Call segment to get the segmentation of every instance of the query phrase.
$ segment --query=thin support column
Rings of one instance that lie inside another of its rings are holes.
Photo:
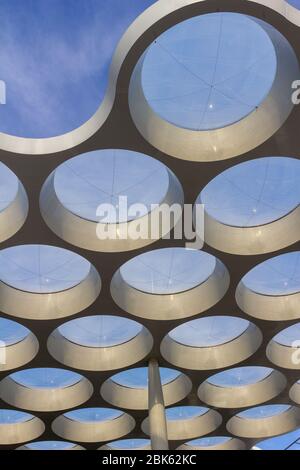
[[[149,361],[148,372],[148,396],[149,418],[149,422],[151,445],[152,450],[169,450],[168,442],[167,427],[163,394],[161,380],[158,363],[154,358]]]

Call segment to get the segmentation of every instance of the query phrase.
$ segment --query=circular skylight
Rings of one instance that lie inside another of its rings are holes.
[[[255,267],[244,276],[242,280],[244,285],[249,289],[257,293],[264,295],[274,296],[291,295],[300,292],[300,251],[295,251],[297,252],[286,253],[267,260]]]
[[[209,411],[209,409],[204,407],[196,406],[177,406],[179,407],[167,408],[166,411],[166,417],[168,421],[181,420],[187,420],[196,418],[205,414]]]
[[[265,367],[253,366],[247,367],[242,367],[231,369],[218,373],[207,379],[209,383],[218,387],[242,387],[253,384],[257,383],[265,379],[272,373],[273,369]]]
[[[97,422],[108,421],[113,420],[122,416],[123,412],[119,410],[108,408],[81,408],[83,409],[78,409],[70,411],[64,414],[64,418],[65,417],[73,421],[85,423],[92,423]]]
[[[181,248],[167,248],[147,252],[130,260],[120,267],[120,272],[125,282],[135,289],[152,294],[162,295],[163,294],[174,294],[191,289],[206,281],[213,274],[216,264],[216,260],[212,255],[198,250]]]
[[[137,450],[140,448],[144,448],[150,444],[150,440],[146,439],[122,439],[124,440],[119,440],[112,442],[108,443],[107,446],[112,449],[119,450]]]
[[[39,388],[42,389],[67,388],[72,386],[79,382],[82,378],[82,376],[72,371],[62,369],[52,368],[35,368],[31,369],[21,370],[20,371],[13,373],[9,376],[15,382],[25,387],[35,389]]]
[[[218,446],[224,444],[233,438],[226,436],[213,436],[211,437],[206,437],[192,440],[185,443],[186,446],[195,447],[197,446],[202,447],[211,447]]]
[[[60,441],[35,441],[37,442],[26,443],[26,448],[30,450],[41,450],[46,451],[51,450],[55,451],[56,450],[69,450],[77,446],[73,443],[72,442]]]
[[[62,205],[72,213],[84,219],[95,222],[108,223],[117,223],[126,222],[143,216],[151,211],[151,206],[162,202],[169,188],[169,172],[163,164],[149,156],[140,153],[127,150],[109,149],[107,150],[98,150],[77,156],[65,162],[56,169],[54,179],[54,186],[56,194]]]
[[[148,387],[148,368],[143,367],[139,368],[131,369],[118,373],[111,377],[112,381],[120,385],[125,387],[132,388],[144,389]],[[162,385],[165,385],[175,380],[181,373],[177,371],[169,368],[160,367],[159,369]]]
[[[0,212],[7,208],[15,199],[17,195],[19,187],[19,181],[17,177],[7,166],[0,162]]]
[[[58,247],[43,245],[21,245],[4,249],[0,251],[0,280],[13,288],[32,293],[52,293],[67,290],[77,285],[87,277],[90,271],[91,266],[89,262],[82,257],[70,251]]]
[[[10,410],[6,409],[2,409],[1,411],[0,409],[0,425],[7,424],[21,423],[29,421],[34,418],[33,415],[24,412],[11,409]]]
[[[0,318],[0,346],[9,346],[18,343],[25,339],[30,333],[28,329],[22,325],[14,321],[9,320],[5,318]]]
[[[193,320],[179,326],[168,333],[172,340],[184,345],[194,347],[205,347],[205,348],[217,346],[231,341],[244,333],[247,329],[249,325],[248,321],[241,318],[226,316],[214,316],[210,317],[206,317]]]
[[[293,347],[293,343],[297,343],[295,347],[298,347],[298,344],[300,336],[300,323],[299,323],[292,325],[275,335],[272,341],[279,344],[283,346],[292,347]]]
[[[267,96],[275,79],[277,64],[275,49],[268,35],[259,23],[248,16],[234,13],[211,13],[191,18],[172,27],[156,39],[146,52],[142,69],[142,88],[147,101],[155,113],[165,120],[179,127],[195,130],[209,130],[225,127],[242,119],[255,110]]]
[[[232,167],[215,177],[201,192],[196,202],[204,204],[206,213],[216,220],[226,225],[238,227],[250,227],[264,225],[285,216],[295,209],[300,203],[300,161],[294,158],[282,157],[266,157],[248,161]]]
[[[58,327],[59,333],[73,343],[88,347],[101,348],[111,347],[125,343],[138,335],[142,330],[142,325],[132,320],[117,316],[103,315],[93,316],[84,317],[72,320]]]
[[[243,411],[237,414],[237,417],[245,419],[258,419],[271,418],[271,417],[279,415],[287,411],[292,407],[289,405],[275,404],[277,405],[264,405],[257,407],[251,408]]]

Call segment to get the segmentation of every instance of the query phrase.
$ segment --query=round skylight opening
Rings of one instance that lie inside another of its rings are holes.
[[[226,225],[237,227],[250,227],[259,226],[273,222],[287,215],[298,207],[300,200],[300,161],[294,158],[284,157],[264,157],[244,162],[228,169],[210,181],[200,194],[196,202],[204,204],[205,212],[214,219]]]
[[[292,325],[275,335],[272,341],[286,347],[293,347],[293,345],[295,345],[294,347],[298,347],[298,344],[300,336],[300,323],[299,323]]]
[[[0,280],[11,287],[23,291],[34,293],[53,293],[63,291],[74,287],[84,280],[89,274],[91,267],[90,263],[82,257],[75,253],[61,248],[45,245],[22,245],[18,246],[10,247],[0,251]]]
[[[143,329],[142,325],[132,320],[118,316],[104,315],[99,315],[97,316],[92,316],[84,317],[72,320],[58,327],[59,333],[70,342],[86,347],[103,348],[116,346],[127,342],[136,337]]]
[[[275,79],[277,68],[277,61],[275,49],[269,36],[256,19],[237,13],[211,13],[188,19],[172,27],[158,37],[147,50],[144,57],[142,69],[142,88],[146,99],[152,110],[164,120],[179,127],[199,131],[223,128],[241,120],[256,110],[268,95]]]
[[[77,156],[65,162],[55,170],[54,179],[54,188],[57,196],[63,206],[72,213],[86,220],[108,224],[127,222],[145,216],[157,205],[161,204],[169,190],[169,173],[167,168],[157,160],[147,155],[127,150],[113,149],[99,150]]]
[[[255,267],[244,276],[242,281],[245,286],[252,291],[259,294],[273,296],[291,295],[300,292],[300,251],[295,251],[297,252],[286,253],[267,260]]]
[[[270,376],[273,371],[273,369],[265,367],[253,366],[246,367],[240,367],[220,372],[208,378],[207,382],[215,386],[220,387],[229,388],[238,387],[242,387],[258,383]]]
[[[241,318],[228,316],[212,316],[197,319],[190,321],[179,326],[169,332],[169,337],[176,342],[186,346],[204,348],[218,346],[232,341],[244,333],[249,326],[249,322]]]
[[[213,436],[211,437],[206,437],[192,440],[185,443],[186,446],[197,447],[197,446],[202,447],[212,447],[224,444],[233,438],[226,436]]]
[[[17,372],[13,373],[9,376],[14,382],[27,388],[38,389],[46,389],[65,388],[70,387],[76,384],[82,380],[82,376],[72,371],[67,370],[63,369],[51,368],[33,368],[31,369],[21,370]]]
[[[275,405],[264,405],[248,409],[241,412],[236,415],[237,417],[245,419],[258,419],[271,418],[279,415],[287,411],[292,407],[289,405],[277,404]]]
[[[165,248],[144,253],[130,260],[120,267],[120,271],[121,275],[125,282],[135,289],[148,293],[157,295],[174,294],[190,290],[206,281],[213,273],[216,266],[216,259],[211,255],[207,253],[193,249],[175,248]]]
[[[20,324],[14,321],[3,318],[0,317],[0,347],[13,345],[22,341],[31,333],[27,328]]]
[[[73,421],[84,423],[93,423],[97,422],[110,421],[118,418],[123,415],[123,412],[119,410],[108,408],[81,408],[83,409],[78,409],[70,411],[64,414],[64,418],[65,417]]]
[[[111,377],[111,380],[117,384],[128,388],[139,389],[146,389],[148,386],[148,368],[142,367],[138,368],[131,369],[118,373]],[[178,378],[180,374],[177,370],[161,367],[159,369],[162,385],[168,384]]]
[[[208,412],[209,410],[208,408],[196,406],[180,406],[176,407],[168,408],[166,410],[166,415],[167,421],[188,420],[190,420],[202,416]]]
[[[0,425],[11,424],[23,423],[29,421],[34,418],[31,414],[25,412],[9,409],[4,409],[0,410]]]
[[[54,450],[52,451],[59,450],[69,450],[75,447],[77,445],[75,444],[70,442],[60,441],[37,441],[35,442],[31,442],[26,444],[26,448],[30,450],[43,450],[47,451],[48,450]]]
[[[109,448],[117,450],[130,450],[130,449],[134,450],[134,449],[138,450],[139,448],[143,448],[149,445],[150,441],[147,439],[136,439],[132,438],[134,439],[123,439],[108,443]]]

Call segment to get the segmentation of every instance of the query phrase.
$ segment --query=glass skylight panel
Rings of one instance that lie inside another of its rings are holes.
[[[112,442],[108,444],[111,449],[121,449],[119,450],[126,449],[137,449],[142,448],[149,445],[150,441],[147,439],[122,439],[124,440],[119,440]]]
[[[214,436],[210,437],[200,438],[186,442],[185,445],[189,446],[210,447],[223,444],[232,439],[231,437],[224,436]]]
[[[149,156],[127,150],[109,149],[107,150],[98,150],[77,156],[59,166],[55,171],[54,186],[57,196],[65,208],[76,215],[90,221],[106,223],[117,223],[126,222],[143,216],[152,210],[151,206],[162,202],[169,188],[169,174],[167,168],[160,162]],[[139,204],[138,211],[138,217],[135,214],[134,204]],[[103,208],[100,213],[96,211],[101,204]],[[121,197],[128,199],[122,201]],[[132,212],[126,210],[127,206]]]
[[[166,417],[168,421],[177,420],[184,420],[193,419],[203,415],[209,411],[209,409],[204,407],[196,406],[179,406],[177,407],[167,408],[166,411]]]
[[[64,414],[65,417],[71,420],[84,423],[89,423],[106,421],[113,420],[122,416],[123,412],[119,410],[107,408],[81,408],[83,409],[78,409],[70,411]]]
[[[165,248],[144,253],[130,260],[121,267],[120,271],[123,278],[131,287],[144,292],[156,294],[174,294],[194,288],[204,282],[210,277],[214,270],[216,265],[216,260],[212,255],[198,250],[179,248]]]
[[[285,216],[295,209],[300,203],[300,161],[294,158],[282,157],[265,157],[248,161],[232,167],[215,177],[202,191],[196,202],[204,204],[206,212],[216,220],[226,225],[241,227],[248,227],[264,225]]]
[[[210,384],[220,387],[241,387],[257,383],[265,379],[272,373],[273,369],[265,367],[251,366],[246,367],[240,367],[228,370],[218,373],[207,379]]]
[[[148,49],[144,57],[142,73],[142,85],[144,94],[153,111],[163,119],[177,126],[194,130],[210,130],[227,126],[242,119],[256,109],[267,96],[275,80],[277,62],[275,50],[268,35],[258,22],[245,15],[234,13],[211,13],[188,19],[174,26],[158,37]]]
[[[71,449],[77,445],[75,444],[70,442],[60,441],[37,441],[35,442],[27,443],[25,447],[31,450],[55,450],[67,450]]]
[[[194,347],[212,347],[220,345],[233,340],[245,332],[249,325],[248,321],[241,318],[226,316],[214,316],[210,317],[205,317],[190,321],[179,326],[172,330],[169,334],[170,338],[175,341],[184,345]]]
[[[246,287],[255,292],[264,295],[272,295],[277,296],[284,295],[290,295],[300,291],[300,251],[294,251],[296,252],[287,253],[271,258],[255,267],[244,276],[243,281]]]
[[[22,325],[14,321],[4,318],[0,318],[0,347],[4,346],[9,346],[17,343],[25,339],[30,333],[28,329]]]
[[[34,416],[28,413],[16,410],[10,409],[3,409],[1,410],[0,411],[0,425],[10,424],[19,423],[23,423],[32,420]]]
[[[112,347],[126,342],[137,336],[142,330],[142,325],[141,325],[133,320],[117,316],[103,315],[93,316],[84,317],[72,320],[58,327],[59,332],[68,340],[79,345],[89,347]]]
[[[118,373],[111,377],[112,381],[118,384],[126,387],[143,389],[148,387],[148,368],[143,367],[139,368],[129,369],[125,371]],[[162,385],[166,385],[176,379],[181,373],[177,371],[169,368],[160,367],[159,369]]]
[[[289,405],[275,404],[277,405],[264,405],[248,409],[241,412],[236,415],[240,418],[249,419],[254,419],[271,418],[275,416],[279,415],[287,411],[292,407]]]
[[[38,388],[45,389],[60,388],[64,388],[69,387],[78,383],[82,379],[81,375],[75,372],[63,369],[51,368],[33,368],[31,369],[21,370],[10,375],[10,378],[20,385],[29,388]]]
[[[77,254],[61,248],[45,245],[21,245],[4,249],[0,251],[0,280],[13,288],[33,293],[50,293],[62,291],[69,289],[75,286],[85,279],[89,273],[91,266],[89,262]]]
[[[292,325],[280,332],[276,335],[274,336],[273,341],[284,346],[291,347],[293,346],[293,343],[297,343],[299,342],[300,334],[300,323],[295,323],[297,324]]]

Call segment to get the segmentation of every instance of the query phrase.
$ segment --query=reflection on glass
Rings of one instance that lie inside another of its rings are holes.
[[[17,383],[25,387],[34,389],[39,388],[43,389],[64,388],[74,385],[82,380],[82,376],[79,374],[69,370],[53,368],[33,368],[31,369],[21,370],[17,372],[11,374],[9,377]]]
[[[12,345],[17,343],[23,340],[28,336],[30,332],[27,328],[20,324],[14,321],[3,318],[0,317],[0,347]]]
[[[88,316],[72,320],[58,327],[60,334],[73,343],[88,347],[112,347],[126,342],[137,336],[142,330],[142,325],[132,320],[122,317],[107,315],[99,315],[97,316]]]
[[[123,412],[119,410],[108,408],[82,408],[80,409],[73,410],[64,414],[65,417],[71,420],[86,423],[92,423],[112,420],[118,418],[122,416]]]
[[[290,295],[300,291],[300,251],[295,251],[297,252],[286,253],[270,259],[258,265],[246,274],[243,279],[243,282],[247,288],[257,293],[264,295],[276,296],[285,295]]]
[[[181,248],[165,248],[144,253],[130,260],[120,268],[121,275],[126,283],[138,290],[153,294],[174,294],[194,288],[207,280],[212,274],[216,265],[216,260],[212,255],[198,250]]]
[[[272,373],[273,369],[265,367],[253,366],[249,366],[247,367],[242,367],[231,369],[218,373],[207,379],[208,382],[218,387],[240,387],[249,385],[257,383],[265,379]]]
[[[149,156],[140,153],[127,150],[109,149],[107,150],[98,150],[77,156],[60,165],[55,171],[54,184],[56,195],[64,207],[74,214],[84,219],[96,222],[115,223],[126,222],[143,216],[151,211],[151,205],[160,204],[163,200],[169,188],[169,174],[167,168],[160,162]],[[103,205],[101,210],[97,211],[99,205]],[[126,203],[122,198],[127,197]],[[134,207],[135,204],[143,205]]]
[[[91,266],[87,260],[75,253],[58,247],[45,245],[21,245],[4,249],[0,251],[0,280],[13,288],[28,292],[37,293],[52,293],[67,290],[77,285],[81,282],[88,276]]]
[[[274,416],[279,415],[289,410],[290,409],[290,405],[281,405],[277,404],[279,405],[264,405],[245,410],[237,414],[238,418],[249,419],[257,419],[270,418]]]
[[[194,17],[182,22],[168,30],[156,39],[145,54],[142,71],[142,86],[144,94],[153,111],[163,119],[177,126],[194,130],[208,130],[224,127],[240,120],[256,109],[267,96],[273,84],[277,63],[275,49],[268,35],[258,22],[249,16],[233,13],[214,13]]]
[[[111,377],[112,381],[120,385],[131,388],[136,388],[143,389],[147,388],[148,384],[148,368],[146,367],[130,369],[118,373]],[[159,369],[162,385],[168,384],[177,378],[181,373],[178,371],[168,368],[160,367]]]
[[[244,162],[228,169],[211,180],[199,195],[197,202],[204,204],[206,212],[214,219],[226,225],[240,227],[248,227],[264,225],[285,216],[296,208],[300,203],[300,161],[294,158],[282,157],[265,157]]]
[[[211,317],[205,317],[190,321],[179,326],[172,330],[169,334],[172,340],[187,346],[196,347],[211,347],[220,345],[233,340],[245,332],[249,325],[248,321],[241,318],[226,316],[213,316]]]

